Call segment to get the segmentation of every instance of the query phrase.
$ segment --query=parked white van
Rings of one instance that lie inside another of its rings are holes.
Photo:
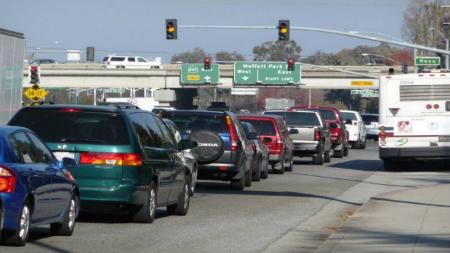
[[[161,67],[161,57],[157,57],[152,61],[149,60],[143,57],[137,56],[122,56],[110,55],[103,58],[103,63],[105,64],[106,68],[118,68],[141,69],[160,69]]]

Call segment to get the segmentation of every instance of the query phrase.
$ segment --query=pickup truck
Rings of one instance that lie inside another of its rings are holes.
[[[332,145],[330,133],[324,119],[323,120],[319,112],[311,110],[295,110],[297,111],[277,112],[275,113],[283,116],[289,129],[290,136],[294,143],[293,154],[300,157],[312,157],[313,164],[321,165],[325,162],[331,162],[330,154]],[[266,113],[270,115],[270,112]]]

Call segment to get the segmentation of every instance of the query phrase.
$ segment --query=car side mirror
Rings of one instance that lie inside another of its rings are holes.
[[[299,134],[299,130],[295,128],[291,128],[289,131],[289,134],[292,134],[290,135],[295,134]]]
[[[269,137],[264,137],[263,139],[263,143],[268,143],[272,142],[272,139]]]
[[[254,140],[258,139],[258,135],[256,133],[252,132],[250,132],[249,134],[248,132],[247,139],[250,140]]]
[[[334,129],[334,128],[338,128],[338,127],[337,123],[331,122],[333,123],[329,123],[329,128]]]
[[[62,164],[64,168],[72,168],[76,167],[76,163],[74,159],[65,157],[66,158],[63,158]]]
[[[346,119],[345,122],[345,124],[352,124],[352,120],[348,119]]]
[[[190,140],[181,140],[178,144],[178,148],[181,150],[185,150],[194,148],[198,146],[198,143],[196,141]]]

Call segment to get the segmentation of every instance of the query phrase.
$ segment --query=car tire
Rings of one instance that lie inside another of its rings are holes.
[[[167,208],[167,213],[170,215],[177,215],[184,216],[188,213],[190,201],[190,194],[189,190],[190,186],[189,179],[185,177],[185,183],[184,181],[183,189],[178,198],[178,200],[176,204],[168,205]]]
[[[262,179],[266,179],[268,178],[269,170],[269,165],[266,165],[264,169],[263,169],[261,173],[261,177]]]
[[[17,219],[17,229],[12,232],[8,231],[4,231],[2,235],[2,242],[7,245],[18,246],[24,246],[28,239],[30,228],[31,219],[32,213],[31,204],[26,200]]]
[[[77,195],[73,194],[68,207],[64,214],[63,222],[61,223],[52,223],[50,226],[50,230],[51,234],[55,235],[66,236],[71,236],[73,233],[75,226],[76,222],[76,217],[78,208],[79,200]]]
[[[262,169],[261,167],[262,165],[261,158],[258,159],[258,160],[256,172],[252,173],[252,180],[257,182],[260,181],[261,177],[261,173]]]
[[[292,172],[293,168],[293,158],[292,157],[289,161],[288,160],[289,164],[286,168],[285,166],[285,171],[290,172]]]
[[[331,162],[331,158],[330,151],[328,151],[324,153],[324,163],[329,163]]]
[[[364,140],[361,144],[359,148],[361,149],[365,149],[367,144],[367,138],[365,139]]]
[[[245,187],[250,187],[252,184],[252,171],[251,169],[249,170],[245,173]]]
[[[322,149],[317,155],[313,156],[313,164],[316,165],[323,165],[325,159],[324,158],[324,150]]]
[[[132,206],[130,209],[131,214],[134,222],[145,223],[151,223],[154,221],[156,212],[157,198],[157,190],[154,182],[151,182],[149,186],[148,192],[146,200],[144,204],[140,206]]]
[[[344,147],[343,152],[343,156],[348,156],[349,154],[349,148],[348,147]]]
[[[337,158],[342,158],[343,156],[343,148],[340,150],[333,150],[333,156]]]
[[[191,197],[192,196],[194,195],[197,179],[198,173],[198,168],[196,165],[193,169],[193,172],[191,176],[189,191]]]
[[[240,191],[244,190],[245,186],[245,174],[244,174],[238,179],[232,179],[230,183],[230,185],[233,190],[237,190]]]
[[[282,169],[278,169],[274,168],[276,167],[276,164],[272,165],[272,170],[274,174],[284,174],[284,168],[282,165]]]

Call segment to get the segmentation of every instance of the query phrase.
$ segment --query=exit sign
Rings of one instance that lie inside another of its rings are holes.
[[[416,57],[415,60],[415,64],[421,66],[427,65],[431,66],[435,65],[439,65],[441,64],[441,60],[440,57]]]

